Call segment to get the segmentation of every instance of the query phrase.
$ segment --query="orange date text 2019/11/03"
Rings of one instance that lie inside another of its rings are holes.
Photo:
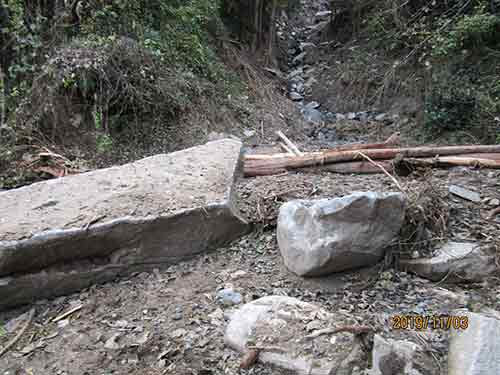
[[[425,330],[429,329],[442,330],[463,330],[467,329],[469,325],[469,321],[467,316],[441,315],[395,315],[391,317],[391,328],[397,330]]]

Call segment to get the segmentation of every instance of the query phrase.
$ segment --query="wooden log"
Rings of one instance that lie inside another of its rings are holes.
[[[359,151],[370,158],[376,160],[389,160],[395,158],[398,154],[405,158],[426,158],[438,156],[448,156],[466,154],[479,154],[500,153],[500,145],[469,145],[465,146],[424,147],[406,148],[366,149],[363,150],[331,151],[326,151],[305,153],[301,156],[291,156],[287,154],[265,155],[246,155],[244,159],[244,173],[246,177],[281,173],[285,170],[343,162],[356,161],[362,158]]]
[[[397,163],[406,164],[406,168],[410,169],[419,167],[436,168],[447,168],[455,166],[466,166],[484,168],[496,169],[500,168],[500,153],[494,154],[467,154],[448,157],[428,158],[422,158],[402,159]],[[336,163],[313,167],[302,168],[298,170],[305,172],[322,171],[343,174],[373,174],[384,173],[380,168],[367,161],[361,162],[350,162]],[[384,169],[390,172],[394,169],[394,160],[388,161],[377,161]]]
[[[367,161],[363,161],[359,162],[350,162],[329,164],[320,166],[297,169],[304,172],[316,172],[320,171],[336,173],[341,174],[373,174],[384,173],[381,169],[375,165]],[[392,168],[392,161],[378,161],[379,164],[384,168],[390,172]]]
[[[428,158],[419,159],[415,158],[409,159],[403,159],[403,163],[404,162],[410,165],[417,166],[431,167],[434,168],[444,167],[444,168],[456,166],[466,166],[479,168],[500,169],[500,154],[496,154],[494,159],[486,158],[470,157],[466,154],[459,156],[444,157]]]

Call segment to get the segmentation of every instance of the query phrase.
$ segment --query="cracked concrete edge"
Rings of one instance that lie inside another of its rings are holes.
[[[40,267],[31,268],[3,275],[0,279],[0,310],[35,301],[36,299],[54,297],[78,291],[91,285],[111,281],[116,277],[129,274],[136,271],[167,266],[193,257],[204,252],[216,249],[248,233],[250,226],[242,219],[236,216],[227,204],[215,204],[207,207],[188,210],[176,215],[136,219],[118,219],[89,229],[93,235],[90,239],[98,243],[106,243],[113,242],[112,238],[121,238],[121,242],[99,253],[88,246],[88,232],[81,230],[52,231],[44,236],[28,240],[22,256],[18,260],[24,266],[35,263],[31,258],[40,251],[40,247],[35,247],[28,241],[40,241],[46,250],[51,251],[50,241],[46,242],[46,237],[55,239],[55,246],[61,246],[60,251],[67,247],[69,241],[79,238],[78,246],[86,252],[75,258],[75,252],[66,252],[66,257]],[[78,270],[74,263],[84,263],[94,258],[108,264]],[[193,227],[187,224],[193,221],[197,222],[197,236],[192,237]],[[133,236],[138,235],[137,239],[123,240],[123,235]],[[19,268],[20,264],[10,264],[11,269]],[[66,266],[63,262],[72,262]],[[178,231],[180,225],[184,230]],[[216,214],[218,219],[212,220]],[[67,268],[62,271],[58,268]]]
[[[21,272],[36,271],[60,262],[77,260],[92,257],[105,257],[119,249],[119,245],[133,240],[132,237],[139,235],[150,225],[162,220],[175,220],[175,218],[227,211],[229,216],[234,216],[235,220],[245,226],[248,224],[233,207],[235,205],[226,203],[210,204],[206,206],[185,210],[175,214],[143,217],[139,218],[129,217],[118,218],[105,223],[93,225],[87,229],[83,228],[76,228],[51,230],[39,233],[28,239],[17,241],[6,241],[0,242],[0,254],[4,254],[0,259],[0,277]],[[86,244],[86,252],[78,256],[73,252],[67,251],[68,240],[73,245],[78,244],[82,247]],[[107,242],[120,241],[114,246],[106,247]],[[40,247],[44,252],[44,257],[40,260]],[[92,242],[100,242],[99,246],[92,247]]]

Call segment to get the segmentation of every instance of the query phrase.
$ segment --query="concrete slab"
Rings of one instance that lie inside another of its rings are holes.
[[[0,193],[0,286],[0,308],[29,301],[35,296],[44,270],[81,261],[89,261],[95,269],[106,269],[97,276],[87,277],[83,274],[94,274],[88,269],[57,271],[58,278],[69,272],[74,278],[81,274],[86,281],[69,283],[68,288],[58,287],[54,295],[70,292],[91,285],[93,280],[105,281],[130,269],[175,262],[224,244],[240,236],[248,230],[248,225],[239,215],[235,206],[232,186],[240,167],[241,141],[225,139],[169,154],[153,156],[130,164],[34,184],[23,188]],[[17,279],[23,286],[12,299],[12,287],[17,284]],[[26,274],[36,274],[36,283],[27,282],[35,278]]]

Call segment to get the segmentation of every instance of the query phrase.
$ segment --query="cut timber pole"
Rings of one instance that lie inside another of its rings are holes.
[[[455,155],[500,153],[500,145],[470,145],[466,146],[425,147],[405,148],[394,148],[374,149],[352,150],[343,151],[333,150],[305,153],[300,156],[291,156],[287,154],[265,155],[246,155],[244,162],[244,172],[245,176],[253,176],[278,174],[290,169],[295,169],[335,163],[354,161],[359,161],[361,157],[358,152],[363,150],[363,154],[374,160],[390,160],[400,155],[404,158],[430,158]],[[492,160],[489,157],[484,159]]]
[[[294,154],[297,156],[303,156],[303,154],[293,142],[280,131],[277,131],[276,133],[283,141],[293,153]]]
[[[465,153],[465,155],[446,157],[427,158],[421,159],[411,158],[413,159],[404,159],[401,161],[413,166],[436,167],[439,167],[467,166],[481,168],[500,169],[500,154],[497,154],[496,159],[485,158],[475,157],[468,157]]]

